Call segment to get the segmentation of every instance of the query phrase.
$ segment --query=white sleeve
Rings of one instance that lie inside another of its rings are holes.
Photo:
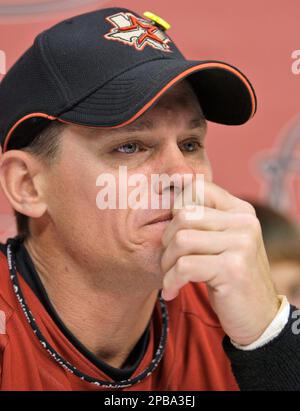
[[[259,338],[259,339],[248,345],[244,346],[239,345],[235,343],[235,342],[231,340],[232,345],[238,349],[246,351],[253,350],[257,349],[265,345],[278,336],[284,328],[288,321],[290,310],[290,305],[286,297],[287,296],[278,296],[281,300],[281,305],[278,312],[276,316],[265,331]]]

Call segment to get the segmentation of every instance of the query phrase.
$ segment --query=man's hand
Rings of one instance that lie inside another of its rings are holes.
[[[165,274],[163,285],[163,297],[167,300],[173,300],[178,294],[180,289],[189,282],[205,282],[207,286],[211,304],[216,313],[225,332],[234,342],[240,345],[247,345],[257,340],[268,326],[276,315],[280,305],[280,301],[276,293],[271,279],[269,265],[262,237],[261,228],[253,207],[248,203],[237,198],[214,184],[206,182],[204,192],[204,213],[201,219],[191,219],[187,218],[191,211],[184,208],[180,210],[174,210],[174,217],[165,231],[162,242],[165,249],[162,259],[162,269]]]

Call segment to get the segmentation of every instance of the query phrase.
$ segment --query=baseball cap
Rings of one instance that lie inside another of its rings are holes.
[[[221,61],[209,60],[187,60],[169,36],[165,27],[151,19],[124,8],[106,8],[69,18],[42,32],[35,39],[33,44],[10,69],[0,84],[0,140],[3,151],[22,148],[29,144],[39,132],[53,120],[90,127],[115,128],[122,127],[134,121],[154,105],[164,93],[181,80],[186,79],[194,89],[206,119],[213,122],[229,125],[239,125],[248,121],[256,112],[256,98],[254,90],[246,76],[233,66]]]

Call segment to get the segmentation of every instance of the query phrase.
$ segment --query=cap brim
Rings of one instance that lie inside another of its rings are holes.
[[[12,148],[21,148],[29,144],[37,133],[47,126],[53,120],[59,120],[63,122],[91,127],[118,128],[131,123],[143,114],[155,104],[163,94],[180,81],[186,78],[192,86],[197,96],[206,119],[213,122],[229,125],[240,125],[245,123],[255,114],[257,105],[255,93],[248,79],[235,67],[219,61],[192,61],[173,59],[159,59],[144,63],[132,69],[121,74],[78,102],[71,108],[60,113],[35,113],[29,114],[19,120],[10,130],[3,143],[3,151]]]
[[[142,64],[118,76],[74,106],[72,109],[57,116],[62,121],[93,127],[121,127],[134,121],[155,104],[164,93],[182,79],[187,78],[197,95],[204,114],[207,120],[218,123],[229,125],[239,125],[248,121],[254,114],[256,110],[256,97],[250,82],[238,69],[225,63],[216,61],[193,61],[170,59],[159,59]]]

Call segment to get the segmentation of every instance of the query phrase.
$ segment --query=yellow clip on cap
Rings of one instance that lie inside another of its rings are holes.
[[[150,12],[146,11],[148,12],[143,13],[143,15],[153,21],[155,24],[160,26],[163,30],[167,30],[171,28],[171,25],[163,19],[160,17],[151,12]]]

